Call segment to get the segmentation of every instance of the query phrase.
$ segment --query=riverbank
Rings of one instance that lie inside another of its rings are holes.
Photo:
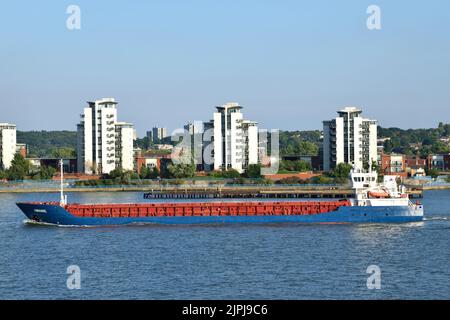
[[[426,185],[422,186],[422,189],[425,190],[448,190],[450,189],[450,185],[443,185],[431,186],[427,186]]]
[[[125,186],[97,187],[74,187],[66,188],[65,191],[69,193],[90,192],[107,192],[111,193],[122,192],[145,192],[149,198],[161,199],[182,198],[192,199],[199,198],[348,198],[353,197],[354,192],[348,185],[340,186],[301,185],[295,186],[282,186],[284,185],[272,186],[257,185],[251,186],[244,186],[240,185],[234,186],[164,186],[157,187],[153,186],[143,186],[123,185]],[[22,188],[0,189],[0,193],[55,193],[59,192],[59,188],[53,187],[51,188]],[[411,198],[421,198],[423,195],[423,189],[419,188],[406,189]]]

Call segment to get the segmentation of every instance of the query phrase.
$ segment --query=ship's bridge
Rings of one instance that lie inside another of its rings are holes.
[[[353,170],[350,175],[350,176],[352,183],[352,188],[355,189],[362,189],[376,187],[377,185],[377,172],[364,172],[360,170]]]

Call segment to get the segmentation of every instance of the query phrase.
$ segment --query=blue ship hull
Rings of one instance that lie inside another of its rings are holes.
[[[153,224],[178,225],[213,224],[235,224],[239,223],[258,224],[287,223],[401,223],[422,221],[423,217],[423,206],[374,206],[370,207],[356,206],[342,206],[336,211],[325,213],[306,215],[272,215],[250,216],[164,216],[142,217],[78,217],[73,215],[60,206],[56,204],[17,203],[17,205],[30,220],[57,225],[90,226],[115,225],[140,224],[144,223]]]

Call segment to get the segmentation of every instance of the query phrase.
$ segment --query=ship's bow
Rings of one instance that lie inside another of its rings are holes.
[[[39,222],[50,223],[55,224],[59,224],[62,217],[63,217],[65,211],[58,203],[54,203],[26,202],[16,203],[16,204],[25,215],[28,219]]]

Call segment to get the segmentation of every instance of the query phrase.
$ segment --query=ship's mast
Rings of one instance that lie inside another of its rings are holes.
[[[60,163],[60,204],[61,206],[65,206],[67,203],[67,198],[64,194],[63,184],[64,180],[63,174],[63,161],[61,158]]]

